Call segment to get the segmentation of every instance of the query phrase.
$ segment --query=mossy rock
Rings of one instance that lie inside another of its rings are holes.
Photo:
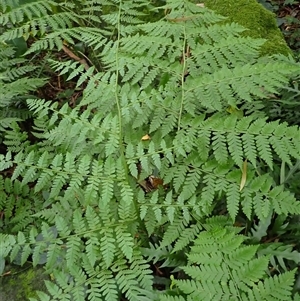
[[[43,267],[36,267],[34,268],[29,264],[22,267],[13,265],[7,265],[5,268],[4,274],[7,273],[7,275],[0,278],[0,301],[26,301],[30,298],[37,297],[35,291],[37,290],[46,292],[46,288],[44,282],[45,278],[49,280],[49,276],[45,275]]]
[[[204,5],[208,8],[213,10],[219,14],[228,18],[225,22],[234,22],[239,24],[248,29],[243,35],[255,38],[262,38],[267,40],[261,49],[261,55],[283,54],[288,55],[293,53],[286,43],[282,34],[276,23],[275,15],[266,9],[255,0],[203,0]]]

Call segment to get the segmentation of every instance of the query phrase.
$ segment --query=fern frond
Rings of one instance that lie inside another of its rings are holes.
[[[1,15],[0,20],[1,25],[5,25],[10,22],[10,23],[14,24],[23,22],[25,18],[31,19],[33,17],[39,17],[44,15],[53,10],[51,6],[56,6],[56,3],[50,0],[46,0],[48,1],[35,1],[30,3],[26,3],[20,6],[16,7],[15,7],[10,11],[6,13]]]
[[[253,258],[259,246],[243,246],[244,237],[233,233],[230,229],[213,226],[208,230],[200,233],[188,256],[189,262],[187,266],[182,267],[183,271],[188,275],[190,279],[184,280],[173,280],[173,282],[178,288],[186,296],[184,300],[257,300],[291,300],[292,290],[291,284],[294,277],[295,271],[287,272],[278,276],[265,278],[269,259],[268,257]],[[169,296],[169,300],[175,300],[177,298]]]

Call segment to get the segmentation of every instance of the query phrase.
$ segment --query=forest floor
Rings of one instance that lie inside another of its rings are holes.
[[[297,56],[300,56],[300,1],[290,0],[258,0],[261,4],[271,11],[276,14],[277,18],[277,23],[283,34],[290,48],[294,51]]]

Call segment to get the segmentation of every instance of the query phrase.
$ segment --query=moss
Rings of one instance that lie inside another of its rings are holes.
[[[29,298],[37,297],[35,291],[38,290],[45,291],[44,280],[48,278],[47,276],[43,274],[43,268],[33,268],[29,265],[24,267],[9,265],[6,269],[10,272],[10,276],[4,276],[0,283],[0,300],[7,301],[22,301],[29,300]]]
[[[18,284],[23,287],[23,290],[22,295],[19,291],[19,295],[18,293],[17,298],[21,298],[23,294],[27,300],[31,297],[35,297],[36,295],[34,291],[32,291],[32,284],[35,277],[35,274],[33,270],[32,269],[28,269],[26,273],[20,274],[20,276],[18,280]]]
[[[235,22],[249,29],[242,34],[255,38],[262,38],[267,40],[265,44],[262,46],[261,53],[262,55],[271,54],[276,54],[280,53],[285,55],[292,54],[291,50],[287,45],[281,32],[277,26],[274,14],[267,10],[255,0],[203,0],[205,6],[228,18],[225,22]]]

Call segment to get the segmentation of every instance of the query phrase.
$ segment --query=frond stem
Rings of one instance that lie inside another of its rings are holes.
[[[188,52],[186,40],[186,30],[184,26],[184,38],[182,50],[182,59],[181,63],[182,63],[181,82],[181,100],[179,113],[178,120],[177,131],[181,130],[180,129],[180,126],[183,109],[183,104],[185,96],[185,92],[183,88],[184,86],[185,77],[186,69],[186,57],[187,53],[185,52]]]
[[[116,64],[116,73],[115,84],[116,86],[115,91],[115,95],[116,103],[118,111],[119,127],[120,136],[119,137],[120,153],[123,166],[127,183],[130,183],[128,175],[129,173],[128,167],[125,156],[125,152],[126,152],[124,143],[123,142],[123,138],[122,131],[123,133],[122,123],[121,104],[120,106],[118,91],[119,83],[118,85],[119,69],[119,58],[120,38],[121,38],[120,34],[121,28],[120,23],[121,13],[121,9],[122,1],[120,1],[119,9],[118,13],[117,34],[117,44],[115,60]],[[139,211],[139,207],[136,199],[133,199],[134,205],[138,220],[138,222],[144,233],[148,232],[145,225],[141,219],[140,216]]]

